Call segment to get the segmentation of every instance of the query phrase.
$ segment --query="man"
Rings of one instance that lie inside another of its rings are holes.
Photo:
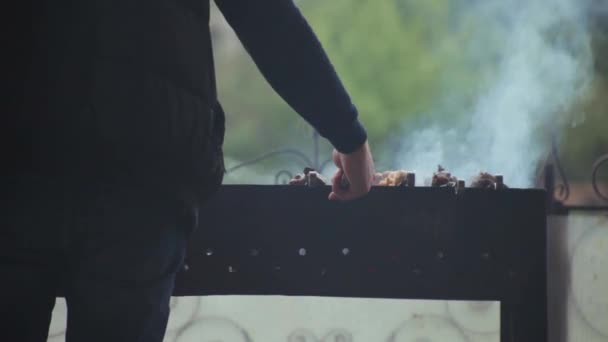
[[[217,100],[209,28],[209,2],[205,0],[51,0],[32,2],[30,7],[8,12],[22,25],[16,30],[28,37],[14,40],[9,48],[19,59],[7,74],[16,93],[13,114],[2,130],[3,157],[12,166],[4,180],[0,270],[3,277],[0,298],[0,336],[8,341],[45,341],[57,290],[64,294],[68,303],[67,341],[162,341],[169,312],[168,305],[176,272],[181,266],[187,237],[196,224],[196,208],[218,189],[224,172],[222,149],[225,117]],[[312,31],[291,0],[216,0],[216,3],[267,80],[286,102],[335,146],[334,160],[339,169],[334,177],[330,200],[349,200],[364,196],[370,189],[373,176],[373,160],[356,110]],[[343,176],[351,183],[347,189],[338,186]],[[197,220],[203,226],[205,217]]]

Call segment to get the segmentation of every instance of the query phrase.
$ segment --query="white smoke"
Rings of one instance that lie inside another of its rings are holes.
[[[479,42],[488,40],[472,38],[469,46],[463,46],[463,53],[467,53],[476,61],[493,58],[498,54],[498,62],[488,87],[479,93],[473,108],[450,108],[456,111],[466,111],[465,124],[447,130],[439,123],[427,125],[421,130],[410,131],[401,143],[401,149],[398,154],[398,167],[415,171],[423,177],[430,177],[440,163],[459,178],[468,180],[481,171],[504,174],[506,184],[515,187],[532,187],[537,164],[546,154],[548,147],[543,137],[554,129],[562,127],[570,120],[568,113],[585,92],[593,77],[592,65],[593,60],[586,16],[592,3],[584,0],[490,0],[485,1],[471,1],[466,13],[482,19],[486,26],[479,27],[477,35],[486,37],[491,36],[501,41],[498,51],[488,52]]]

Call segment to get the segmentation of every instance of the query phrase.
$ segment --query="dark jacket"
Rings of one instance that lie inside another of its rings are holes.
[[[11,48],[20,59],[22,67],[12,72],[17,113],[5,127],[4,138],[18,179],[25,175],[53,180],[65,185],[103,184],[138,187],[197,200],[214,192],[221,182],[224,171],[222,148],[224,133],[224,114],[217,100],[209,23],[209,2],[204,0],[39,0],[15,12],[21,16],[23,38],[15,41]],[[365,132],[357,118],[357,112],[312,31],[291,0],[216,0],[217,4],[270,84],[291,106],[341,151],[350,152],[366,140]]]

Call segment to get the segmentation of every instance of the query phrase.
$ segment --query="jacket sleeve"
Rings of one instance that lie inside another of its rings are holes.
[[[315,34],[292,0],[214,0],[265,78],[277,93],[300,115],[318,131],[320,135],[328,139],[337,150],[343,153],[351,153],[367,140],[367,134],[359,120],[357,110],[346,91]]]

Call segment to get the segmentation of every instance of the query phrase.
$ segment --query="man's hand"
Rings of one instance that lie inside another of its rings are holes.
[[[329,200],[352,200],[366,195],[370,190],[372,185],[374,173],[374,165],[372,155],[368,143],[366,142],[354,152],[347,154],[343,154],[335,150],[333,153],[333,160],[338,169],[332,180],[332,191],[329,196]],[[343,178],[346,178],[348,185],[344,186]]]

